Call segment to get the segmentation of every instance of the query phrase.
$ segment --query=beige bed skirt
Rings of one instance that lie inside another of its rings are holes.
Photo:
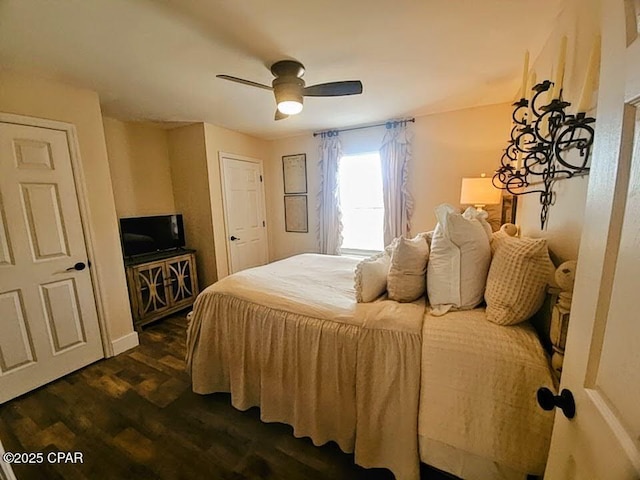
[[[372,317],[360,324],[320,319],[258,304],[224,293],[213,291],[201,295],[196,303],[189,329],[187,361],[196,393],[230,392],[233,406],[242,410],[258,405],[264,422],[281,422],[293,426],[295,437],[309,437],[316,446],[333,440],[347,453],[355,453],[355,463],[365,467],[382,467],[390,469],[399,480],[419,480],[418,416],[421,346],[421,314],[417,324],[400,328],[388,328],[388,324]]]

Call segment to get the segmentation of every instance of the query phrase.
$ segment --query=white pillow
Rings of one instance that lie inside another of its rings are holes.
[[[357,303],[366,303],[371,302],[377,298],[385,292],[387,287],[387,277],[389,270],[391,259],[390,255],[385,252],[383,252],[362,260],[356,267],[354,280],[356,297]]]
[[[425,294],[425,276],[427,263],[429,256],[429,246],[424,236],[419,235],[412,239],[400,238],[391,256],[391,265],[389,271],[387,282],[387,289],[389,298],[401,302],[412,302]]]
[[[427,291],[433,315],[443,315],[452,308],[461,309],[472,309],[483,301],[486,279],[491,260],[491,251],[487,234],[484,227],[477,218],[467,219],[449,204],[442,204],[435,209],[438,222],[433,236],[427,271]]]
[[[488,216],[488,212],[482,210],[478,210],[473,207],[469,207],[463,212],[463,217],[469,220],[475,219],[478,220],[484,229],[490,243],[493,235],[492,226],[487,222]]]

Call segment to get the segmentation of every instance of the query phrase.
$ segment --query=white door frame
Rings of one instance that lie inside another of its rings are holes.
[[[66,132],[77,199],[79,207],[83,233],[87,250],[88,260],[91,265],[89,269],[91,277],[104,356],[109,357],[114,355],[109,328],[106,322],[103,300],[106,296],[100,281],[99,268],[95,260],[93,239],[95,235],[90,220],[90,210],[87,195],[86,181],[83,170],[76,128],[73,124],[64,122],[0,112],[0,122],[43,128]]]
[[[218,160],[220,172],[220,176],[224,217],[225,244],[228,271],[231,275],[231,257],[228,222],[228,206],[226,197],[225,176],[223,158],[227,158],[232,160],[243,161],[258,164],[260,168],[260,174],[262,178],[262,193],[263,197],[262,206],[262,213],[265,224],[264,230],[265,234],[265,251],[267,262],[269,257],[268,242],[268,226],[266,222],[266,195],[264,177],[264,166],[262,160],[250,157],[218,151]]]
[[[17,480],[10,464],[2,461],[1,457],[5,452],[3,445],[0,440],[0,480]]]

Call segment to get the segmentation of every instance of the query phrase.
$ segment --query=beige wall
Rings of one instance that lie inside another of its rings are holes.
[[[175,207],[171,177],[168,144],[168,135],[166,130],[134,122],[124,122],[111,118],[103,117],[105,137],[117,214],[120,217],[175,213]]]
[[[51,81],[7,71],[0,71],[0,111],[66,122],[76,126],[90,212],[89,222],[93,231],[94,253],[93,264],[104,295],[103,302],[105,320],[112,342],[130,334],[133,330],[120,245],[116,213],[108,163],[101,112],[97,94],[92,91],[72,87]]]
[[[483,173],[490,175],[497,167],[509,134],[510,122],[510,104],[502,104],[419,117],[411,127],[414,133],[413,146],[413,156],[410,166],[410,189],[415,201],[412,232],[428,231],[435,226],[434,207],[444,202],[459,205],[461,178],[467,176],[476,177]],[[316,229],[317,221],[316,201],[319,187],[318,155],[317,151],[319,139],[309,135],[272,141],[272,156],[266,169],[268,215],[271,259],[276,260],[299,253],[317,251]],[[285,233],[284,222],[282,156],[306,152],[307,160],[309,214],[309,233]],[[341,137],[344,154],[352,154],[378,150],[385,131],[383,127],[342,133]]]
[[[580,97],[594,39],[600,32],[599,20],[600,0],[569,0],[564,10],[558,18],[551,35],[532,67],[536,72],[538,81],[549,79],[557,60],[562,35],[568,36],[568,43],[563,98],[573,104],[569,109],[573,113]],[[547,238],[555,261],[561,261],[577,258],[584,217],[588,177],[577,177],[572,179],[559,181],[554,186],[555,204],[550,207],[547,226],[545,230],[540,229],[540,204],[537,194],[519,196],[517,220],[524,235]],[[593,93],[591,115],[595,115],[595,105],[597,92]]]
[[[293,137],[272,141],[272,156],[265,165],[265,179],[267,187],[266,196],[268,229],[270,249],[270,261],[277,260],[301,253],[318,251],[316,232],[318,213],[316,208],[320,177],[318,163],[318,139],[309,134]],[[284,192],[282,156],[295,154],[306,153],[308,196],[308,217],[309,233],[301,233],[285,232],[284,213]]]
[[[269,142],[220,127],[208,124],[199,123],[169,131],[169,153],[176,210],[183,213],[188,246],[197,250],[199,279],[202,289],[228,274],[228,267],[219,161],[220,152],[263,160],[269,157]]]
[[[203,288],[217,281],[216,268],[216,261],[214,253],[213,227],[209,199],[209,189],[206,164],[207,160],[207,155],[205,143],[204,124],[199,123],[170,130],[168,135],[169,139],[169,148],[170,166],[174,197],[176,210],[183,214],[186,242],[187,247],[197,250],[197,265],[200,287]]]
[[[413,146],[413,161],[410,167],[410,189],[414,197],[415,205],[412,230],[414,233],[433,229],[437,223],[433,209],[441,203],[445,202],[460,205],[461,181],[462,177],[478,177],[483,173],[490,177],[497,167],[509,136],[511,107],[508,103],[468,109],[416,118],[415,135]]]

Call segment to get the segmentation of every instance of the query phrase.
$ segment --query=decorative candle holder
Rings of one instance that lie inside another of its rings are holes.
[[[501,159],[501,164],[493,176],[494,187],[505,190],[513,195],[539,194],[541,206],[540,222],[543,230],[546,225],[550,206],[554,203],[555,197],[552,187],[556,180],[589,173],[588,164],[593,143],[595,118],[589,117],[583,111],[572,116],[566,109],[572,104],[562,100],[562,91],[559,98],[544,104],[543,97],[547,97],[554,82],[546,80],[532,87],[531,109],[528,99],[522,98],[513,104],[514,108],[512,115],[513,124],[508,145]]]

